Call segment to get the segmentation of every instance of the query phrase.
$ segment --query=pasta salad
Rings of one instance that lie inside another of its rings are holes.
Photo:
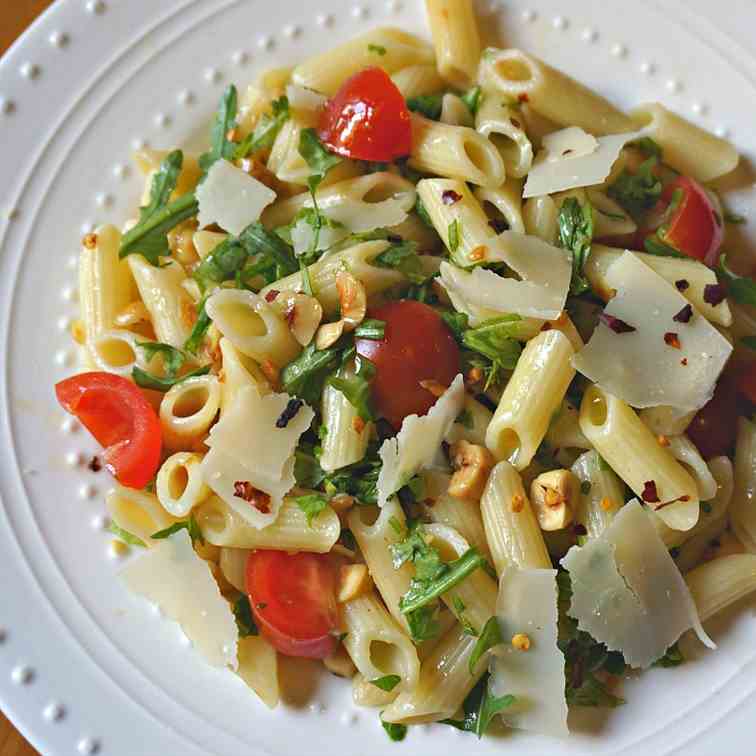
[[[209,665],[234,670],[270,708],[279,704],[278,656],[320,659],[330,672],[350,680],[355,704],[376,708],[388,736],[400,741],[411,724],[438,722],[482,736],[495,725],[566,737],[569,706],[619,706],[619,680],[628,670],[684,663],[678,641],[688,630],[713,649],[702,622],[756,588],[756,425],[750,418],[756,399],[756,282],[727,258],[728,226],[745,220],[726,210],[712,183],[738,166],[735,148],[655,102],[626,113],[556,68],[520,49],[482,48],[471,0],[426,0],[432,43],[396,28],[379,28],[289,68],[266,71],[240,94],[233,85],[224,90],[203,154],[142,149],[134,156],[146,179],[141,207],[122,229],[103,226],[83,238],[79,264],[81,315],[74,328],[84,371],[55,385],[58,401],[103,445],[102,462],[117,481],[106,500],[117,548],[144,552],[127,561],[120,578],[179,624]]]

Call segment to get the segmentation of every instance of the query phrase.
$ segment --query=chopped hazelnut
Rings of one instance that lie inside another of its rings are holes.
[[[490,451],[484,447],[470,443],[463,439],[452,445],[451,450],[451,458],[455,471],[449,484],[448,493],[456,498],[471,499],[480,499],[494,463],[493,457]]]
[[[559,530],[568,526],[573,520],[574,506],[580,494],[580,483],[574,474],[567,470],[553,470],[541,474],[531,483],[531,500],[541,528],[545,531]]]

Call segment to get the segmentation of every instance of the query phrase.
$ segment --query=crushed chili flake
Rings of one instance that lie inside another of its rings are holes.
[[[276,421],[276,428],[282,429],[287,427],[288,423],[293,419],[302,407],[304,403],[301,399],[295,399],[291,398],[288,402],[284,410]]]
[[[664,340],[667,345],[676,349],[681,349],[680,341],[677,333],[671,332],[666,332],[664,335]]]
[[[563,157],[572,154],[574,150],[570,148],[563,151],[562,154]]]
[[[518,513],[522,511],[524,507],[524,500],[523,496],[519,494],[515,494],[512,499],[510,508],[513,513]]]
[[[690,285],[688,281],[684,279],[680,279],[675,281],[675,285],[678,290],[682,292],[688,289]]]
[[[466,378],[469,383],[476,383],[480,381],[483,376],[483,372],[481,368],[477,367],[472,367],[468,372]]]
[[[666,447],[670,446],[670,442],[667,436],[660,433],[657,437],[657,441],[661,446]]]
[[[719,305],[726,297],[726,290],[722,284],[709,284],[704,287],[703,298],[706,303],[715,306]]]
[[[365,421],[361,417],[357,416],[358,417],[354,417],[352,422],[353,430],[358,433],[362,433],[365,427]]]
[[[90,471],[94,472],[98,472],[102,469],[102,465],[98,456],[93,456],[89,462],[87,466]]]
[[[543,332],[547,331],[552,330],[553,326],[550,322],[546,321],[542,326],[540,330]]]
[[[271,289],[265,296],[265,300],[269,303],[274,301],[280,293],[280,291],[279,290]]]
[[[96,249],[98,242],[98,236],[94,233],[90,233],[83,236],[82,243],[84,247],[90,250]]]
[[[292,302],[286,309],[284,313],[284,317],[287,324],[290,328],[292,327],[296,318],[296,307]]]
[[[517,128],[521,128],[521,124],[518,120],[514,118],[510,118],[510,122]]]
[[[688,361],[687,358],[682,358],[684,359],[681,359],[680,363],[682,366],[686,366],[688,365]]]
[[[474,261],[479,261],[484,259],[486,255],[487,249],[486,245],[479,245],[472,250],[469,254],[470,259]]]
[[[496,234],[500,234],[509,229],[509,227],[506,221],[502,219],[490,219],[487,224],[493,229]]]
[[[576,523],[573,528],[573,532],[575,536],[583,536],[587,535],[587,530],[585,526],[580,523]]]
[[[402,237],[398,235],[394,234],[389,234],[386,238],[387,241],[393,244],[398,244],[404,241]]]
[[[690,304],[686,304],[677,314],[673,316],[673,321],[683,323],[687,323],[691,320],[693,313],[692,307]]]
[[[656,503],[660,502],[655,481],[651,480],[645,482],[643,491],[641,495],[643,501],[650,503]]]
[[[620,319],[603,312],[602,312],[600,316],[601,321],[614,332],[618,334],[634,332],[634,331],[638,330],[633,326]]]
[[[441,196],[442,203],[447,206],[452,205],[456,203],[462,199],[462,195],[453,190],[444,190]]]
[[[684,502],[686,502],[690,500],[690,496],[688,495],[684,495],[680,497],[679,496],[679,501]]]
[[[270,505],[271,497],[266,493],[254,487],[250,481],[236,481],[234,484],[234,496],[242,499],[250,503],[260,512],[264,514],[270,513]]]
[[[518,95],[518,102],[522,103],[525,102],[529,102],[529,96],[527,93],[523,92]]]

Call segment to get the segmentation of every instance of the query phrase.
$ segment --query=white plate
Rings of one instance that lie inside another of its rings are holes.
[[[743,606],[710,628],[721,648],[673,671],[654,670],[624,686],[629,705],[613,712],[571,718],[576,734],[565,742],[516,734],[480,741],[443,726],[412,728],[404,746],[389,743],[374,711],[353,707],[348,684],[332,679],[310,680],[299,674],[300,698],[270,713],[232,674],[209,669],[181,640],[178,629],[125,592],[115,576],[120,563],[109,556],[103,516],[107,473],[90,473],[84,464],[98,447],[53,401],[52,384],[73,370],[76,354],[66,329],[76,314],[77,280],[75,263],[80,236],[96,223],[125,220],[136,204],[141,183],[129,161],[130,150],[142,142],[159,147],[184,144],[202,134],[222,89],[231,79],[243,86],[261,68],[286,64],[380,23],[424,29],[421,0],[305,3],[286,0],[59,0],[0,62],[0,248],[0,342],[5,365],[1,380],[0,439],[0,573],[3,595],[0,607],[0,695],[2,706],[37,748],[45,753],[160,754],[330,754],[339,750],[360,754],[405,753],[434,756],[452,746],[470,754],[672,753],[686,744],[685,754],[751,754],[756,682],[753,605]],[[705,127],[733,139],[747,159],[755,156],[756,58],[747,48],[756,19],[753,3],[731,0],[717,8],[707,0],[581,1],[519,0],[481,4],[481,27],[550,61],[623,105],[657,98]],[[747,177],[733,206],[741,212],[756,204],[752,178]]]

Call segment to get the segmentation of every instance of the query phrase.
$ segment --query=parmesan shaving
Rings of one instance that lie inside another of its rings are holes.
[[[712,396],[717,379],[732,351],[730,343],[695,309],[689,322],[679,322],[672,318],[690,304],[677,290],[631,252],[626,252],[607,269],[606,280],[617,293],[605,308],[605,313],[636,329],[630,332],[617,333],[603,321],[598,325],[589,342],[572,360],[577,370],[607,391],[637,408],[664,405],[687,411],[701,408]],[[679,348],[672,347],[669,333],[676,337]]]
[[[215,224],[233,235],[239,235],[246,227],[260,218],[262,210],[276,199],[276,193],[264,184],[225,160],[217,160],[208,171],[206,179],[197,187],[196,194],[199,210],[198,222],[200,229]]]
[[[568,710],[565,695],[565,658],[557,646],[558,624],[556,570],[544,569],[513,569],[505,570],[501,577],[497,605],[497,614],[505,643],[495,648],[491,659],[489,688],[492,694],[499,697],[509,694],[515,695],[515,702],[500,715],[509,727],[558,736],[568,736],[567,718]],[[526,651],[519,650],[506,641],[522,633],[530,640]]]
[[[570,572],[573,594],[569,614],[578,620],[579,627],[612,650],[621,652],[629,665],[642,668],[650,666],[687,630],[692,627],[702,642],[710,648],[715,647],[701,626],[694,602],[682,576],[654,527],[649,515],[635,499],[620,509],[608,528],[597,538],[580,547],[572,547],[561,563]]]
[[[377,484],[379,506],[384,506],[389,498],[421,470],[432,466],[442,442],[449,430],[464,407],[465,390],[462,376],[460,373],[425,416],[410,415],[404,419],[400,432],[394,437],[384,441],[379,451],[382,462]]]
[[[306,111],[316,111],[325,105],[327,98],[320,93],[308,88],[294,84],[289,84],[286,88],[286,94],[290,107],[295,110]]]
[[[235,620],[229,605],[223,598],[206,562],[195,553],[187,530],[180,530],[156,545],[139,558],[132,561],[119,573],[129,589],[156,604],[167,617],[179,623],[184,633],[212,666],[237,668],[237,654],[238,632]]]

